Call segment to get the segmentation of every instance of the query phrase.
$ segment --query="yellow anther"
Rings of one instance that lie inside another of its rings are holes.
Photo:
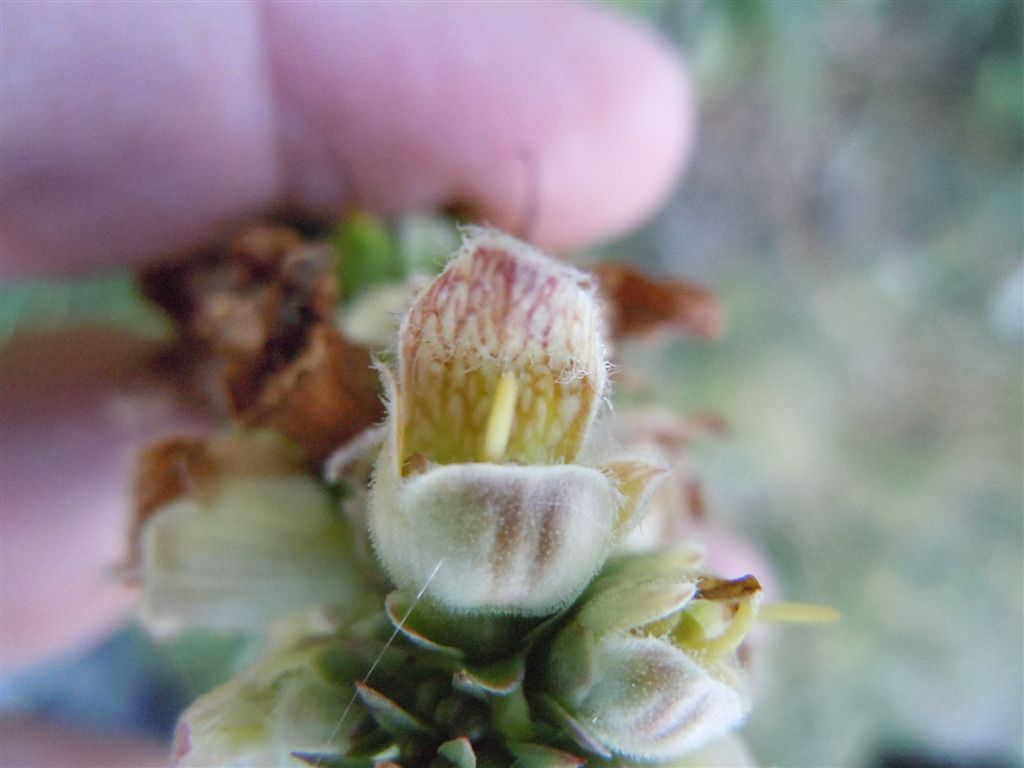
[[[511,433],[517,397],[517,382],[514,374],[506,373],[501,374],[495,393],[494,399],[488,417],[484,436],[483,461],[490,463],[499,463],[505,455]]]
[[[761,606],[758,617],[759,621],[778,623],[821,624],[834,622],[841,618],[841,614],[833,608],[821,605],[792,602],[780,602]]]

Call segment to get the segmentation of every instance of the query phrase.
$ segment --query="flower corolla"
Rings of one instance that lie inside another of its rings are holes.
[[[606,559],[613,544],[632,523],[654,481],[665,471],[662,466],[629,459],[593,465],[580,459],[607,387],[607,369],[594,284],[586,274],[549,258],[516,239],[491,230],[474,229],[440,276],[418,295],[401,324],[396,371],[381,367],[388,395],[387,435],[376,470],[370,506],[370,526],[379,555],[395,582],[456,611],[541,615],[555,612],[578,595]]]

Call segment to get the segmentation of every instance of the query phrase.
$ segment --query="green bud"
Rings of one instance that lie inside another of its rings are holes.
[[[356,211],[347,215],[330,237],[338,252],[337,273],[342,295],[346,298],[353,297],[368,287],[380,282],[390,282],[401,278],[403,270],[397,244],[385,225],[381,220],[361,211]]]
[[[593,753],[607,752],[628,758],[659,761],[679,759],[733,730],[742,720],[749,707],[735,650],[751,623],[759,598],[759,586],[752,576],[730,582],[683,569],[672,570],[669,557],[653,559],[646,570],[643,557],[629,557],[612,564],[585,597],[574,616],[553,641],[545,669],[546,689],[558,704],[553,708],[576,734],[576,741]]]
[[[181,716],[175,734],[174,765],[181,768],[188,766],[255,767],[301,764],[292,758],[294,752],[344,753],[365,714],[362,704],[355,700],[351,685],[342,681],[360,675],[365,659],[357,653],[343,676],[331,675],[327,670],[338,671],[337,655],[345,653],[345,642],[333,640],[305,643],[270,655],[239,677],[199,698]],[[330,664],[323,663],[326,655],[333,656]]]
[[[213,446],[228,456],[197,480],[196,489],[158,508],[144,523],[140,541],[142,588],[139,618],[152,633],[166,638],[191,627],[224,630],[260,630],[279,618],[325,605],[339,606],[352,616],[373,599],[363,568],[354,558],[351,527],[332,510],[332,502],[323,486],[282,459],[271,461],[260,445],[259,463],[251,459],[255,451],[251,440],[231,439]]]

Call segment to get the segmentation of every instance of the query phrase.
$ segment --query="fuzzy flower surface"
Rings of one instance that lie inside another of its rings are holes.
[[[572,620],[562,629],[553,644],[547,662],[547,686],[552,695],[551,706],[597,751],[650,761],[678,759],[735,729],[749,710],[742,669],[735,652],[754,623],[762,588],[752,575],[728,582],[692,569],[690,551],[649,556],[627,556],[610,564],[582,599]]]
[[[194,628],[259,634],[265,639],[262,656],[230,681],[198,698],[180,717],[174,747],[175,766],[316,766],[320,768],[518,768],[753,765],[736,731],[750,708],[742,646],[760,608],[761,586],[752,575],[726,580],[707,571],[698,549],[683,542],[648,542],[640,553],[626,544],[667,466],[612,446],[595,424],[609,418],[607,356],[598,286],[590,276],[497,231],[471,228],[443,271],[412,295],[390,350],[377,350],[386,406],[386,421],[339,447],[323,470],[319,454],[272,433],[235,430],[206,441],[175,439],[153,446],[140,463],[142,488],[129,566],[141,592],[140,620],[155,634],[166,637]]]
[[[428,583],[426,595],[454,610],[539,615],[553,612],[577,597],[607,557],[615,540],[631,525],[653,483],[665,468],[631,459],[593,465],[580,460],[607,386],[607,373],[599,308],[592,279],[510,237],[487,229],[474,231],[441,275],[417,297],[400,327],[397,373],[383,372],[389,388],[388,436],[378,464],[370,509],[372,531],[382,561],[398,585],[415,589]]]

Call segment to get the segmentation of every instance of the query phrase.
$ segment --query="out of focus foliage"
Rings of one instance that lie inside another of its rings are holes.
[[[700,467],[708,481],[711,513],[768,548],[790,594],[833,604],[845,614],[841,628],[786,637],[767,667],[762,702],[745,733],[765,765],[880,764],[884,754],[908,750],[961,764],[984,758],[1013,764],[1024,754],[1022,640],[1024,300],[1024,67],[1020,2],[941,2],[701,2],[645,4],[640,8],[689,54],[701,103],[696,155],[685,184],[653,225],[614,248],[664,272],[703,280],[721,292],[730,324],[722,343],[709,346],[680,345],[641,364],[661,367],[659,396],[687,408],[713,409],[728,418],[736,438],[703,446]]]

